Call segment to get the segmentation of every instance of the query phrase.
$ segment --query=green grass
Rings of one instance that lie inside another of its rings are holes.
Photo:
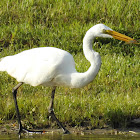
[[[115,30],[125,34],[138,40],[140,35],[139,33],[140,21],[139,15],[140,7],[140,0],[99,0],[89,1],[79,0],[75,1],[61,0],[53,0],[49,1],[43,0],[26,0],[22,1],[18,0],[4,0],[0,2],[0,50],[1,48],[0,57],[1,58],[8,55],[12,55],[30,48],[42,46],[54,46],[65,50],[73,54],[76,64],[77,71],[82,72],[86,71],[90,65],[88,61],[84,58],[82,50],[82,40],[87,30],[94,25],[98,23],[104,23]],[[108,39],[97,39],[94,43],[94,49],[99,52],[102,58],[102,66],[96,78],[92,83],[85,87],[80,89],[73,89],[58,87],[56,91],[55,104],[55,111],[57,116],[65,125],[74,126],[88,126],[89,129],[97,127],[101,128],[107,125],[114,127],[126,127],[132,119],[140,117],[140,67],[139,54],[140,50],[138,45],[129,45],[119,41]],[[50,98],[51,88],[40,87],[32,87],[28,85],[24,85],[18,89],[18,103],[22,119],[27,127],[47,127],[56,125],[49,120],[48,108]],[[16,119],[15,110],[11,90],[18,83],[13,79],[4,72],[0,72],[0,118],[1,122],[12,119]]]

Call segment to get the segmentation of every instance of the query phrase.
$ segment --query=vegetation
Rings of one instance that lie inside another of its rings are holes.
[[[87,30],[94,25],[98,23],[103,23],[113,29],[136,39],[139,39],[140,35],[139,29],[140,25],[139,10],[140,12],[140,0],[96,0],[92,1],[86,0],[36,0],[0,0],[0,58],[8,55],[12,55],[30,48],[44,46],[54,46],[65,50],[73,54],[76,64],[77,71],[82,72],[86,71],[90,65],[83,55],[82,48],[82,40]],[[88,129],[105,127],[107,125],[114,127],[127,127],[128,124],[132,119],[140,117],[140,59],[140,48],[136,45],[129,44],[115,40],[97,38],[94,43],[94,49],[99,52],[102,58],[102,66],[96,78],[92,83],[85,87],[80,89],[73,89],[61,87],[58,87],[56,91],[55,102],[55,106],[54,106],[56,114],[63,124],[70,126],[84,126]],[[41,86],[35,88],[25,84],[18,89],[18,101],[21,117],[26,126],[35,128],[40,127],[45,127],[56,126],[56,124],[50,122],[48,111],[51,89]],[[15,79],[11,77],[5,72],[0,72],[0,124],[7,120],[15,120],[16,118],[15,109],[11,90],[17,83]]]

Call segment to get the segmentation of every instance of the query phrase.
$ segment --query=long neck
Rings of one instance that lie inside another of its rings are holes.
[[[98,52],[95,52],[92,47],[93,43],[92,45],[94,37],[95,36],[91,36],[90,32],[87,32],[83,40],[83,51],[86,58],[90,63],[91,65],[90,67],[86,72],[82,73],[78,73],[74,74],[75,78],[73,76],[73,85],[77,85],[74,87],[83,87],[88,84],[92,81],[93,81],[93,80],[97,74],[100,68],[101,64],[101,58]]]

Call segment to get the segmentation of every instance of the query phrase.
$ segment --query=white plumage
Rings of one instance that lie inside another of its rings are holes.
[[[3,71],[7,71],[8,74],[15,78],[19,82],[23,82],[27,84],[29,84],[33,86],[43,85],[48,86],[60,86],[77,87],[81,87],[84,85],[80,83],[87,77],[84,73],[78,73],[75,69],[75,64],[72,55],[67,52],[57,48],[51,47],[39,47],[41,48],[36,48],[24,51],[18,54],[12,56],[8,56],[2,59],[0,63],[0,70]]]
[[[87,60],[91,63],[91,66],[86,73],[78,73],[75,68],[75,63],[73,58],[71,54],[63,50],[57,48],[51,47],[43,47],[27,50],[15,55],[6,57],[1,59],[0,66],[0,71],[7,71],[8,74],[15,78],[18,82],[22,82],[34,86],[42,85],[49,86],[66,86],[74,88],[77,88],[85,86],[93,80],[97,74],[100,68],[101,64],[101,59],[99,53],[95,52],[92,48],[92,43],[94,38],[97,37],[111,38],[114,37],[113,34],[109,35],[110,34],[106,32],[108,31],[112,31],[113,30],[103,24],[97,24],[88,30],[83,40],[83,48],[84,54]]]
[[[36,48],[29,50],[24,51],[18,54],[12,56],[8,56],[2,59],[0,65],[0,70],[6,71],[9,73],[8,74],[17,79],[18,82],[23,82],[31,85],[34,86],[45,84],[47,86],[54,86],[54,84],[58,84],[53,80],[58,76],[61,76],[63,72],[63,74],[68,74],[70,70],[70,68],[73,72],[75,71],[74,66],[74,62],[72,56],[67,52],[57,48],[49,47],[43,47],[39,48]],[[67,65],[67,61],[72,67],[69,66],[69,65],[66,67],[63,67]],[[65,72],[63,69],[65,68]]]
[[[93,51],[92,49],[92,45],[89,39],[87,37],[84,42],[85,43],[90,43],[88,44],[83,44],[89,46],[84,46],[84,52],[87,57],[90,62],[91,60],[91,68],[85,73],[78,73],[75,69],[75,64],[72,55],[65,51],[57,48],[51,47],[46,47],[36,48],[24,51],[18,54],[12,56],[8,56],[2,59],[0,63],[0,71],[7,71],[9,75],[10,75],[15,78],[19,82],[23,82],[27,84],[29,84],[33,86],[43,85],[48,86],[66,86],[70,87],[75,88],[83,87],[84,86],[93,80],[99,70],[101,63],[100,59],[99,54]],[[88,32],[85,37],[90,35],[92,33]],[[96,63],[96,60],[97,56],[98,58]],[[98,61],[98,64],[94,64],[97,63]]]
[[[75,88],[79,88],[84,86],[88,84],[94,79],[98,72],[100,68],[101,64],[101,58],[98,52],[94,51],[92,47],[92,43],[94,38],[96,37],[113,38],[125,41],[129,43],[136,43],[136,41],[135,40],[131,38],[114,31],[108,27],[103,24],[97,24],[88,30],[83,40],[83,51],[86,58],[90,63],[91,65],[89,69],[86,72],[82,73],[77,72],[75,68],[75,63],[73,58],[71,54],[63,50],[57,48],[51,47],[43,47],[27,50],[15,55],[5,57],[0,60],[0,71],[5,71],[19,82],[20,82],[18,85],[13,88],[13,94],[15,105],[18,120],[19,128],[19,134],[23,131],[30,132],[29,130],[25,129],[23,129],[20,118],[19,111],[16,98],[17,90],[23,83],[29,84],[33,86],[43,85],[46,86],[53,86],[54,88],[52,91],[51,99],[49,109],[49,113],[62,129],[63,129],[64,133],[69,133],[69,132],[59,121],[56,117],[53,111],[53,104],[54,100],[55,88],[57,86],[65,86]]]

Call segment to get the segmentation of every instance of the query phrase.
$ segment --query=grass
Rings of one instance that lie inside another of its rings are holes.
[[[79,0],[75,1],[61,0],[53,0],[49,1],[41,0],[26,0],[22,1],[18,0],[4,0],[0,2],[0,44],[0,58],[8,55],[12,55],[30,48],[42,46],[54,46],[65,50],[73,54],[76,64],[77,71],[82,72],[86,71],[90,65],[88,61],[84,57],[82,51],[82,40],[87,30],[94,25],[98,23],[104,23],[115,30],[125,34],[136,39],[139,39],[139,30],[140,24],[139,20],[140,0],[134,0],[129,1],[123,0],[100,0],[89,1]],[[92,83],[85,87],[80,89],[73,89],[58,87],[56,91],[55,104],[55,111],[57,116],[65,125],[74,126],[86,126],[88,129],[105,127],[107,125],[114,127],[126,127],[132,119],[140,117],[140,76],[139,65],[140,67],[139,54],[140,50],[138,45],[128,45],[116,40],[96,39],[94,43],[94,49],[99,52],[102,58],[102,66],[96,78]],[[33,127],[33,128],[55,126],[56,124],[50,121],[48,113],[48,108],[50,97],[51,88],[40,87],[32,87],[28,85],[23,85],[18,91],[18,103],[22,119],[26,126]],[[17,82],[5,73],[0,72],[0,118],[1,122],[12,119],[16,119],[15,110],[11,91]]]

